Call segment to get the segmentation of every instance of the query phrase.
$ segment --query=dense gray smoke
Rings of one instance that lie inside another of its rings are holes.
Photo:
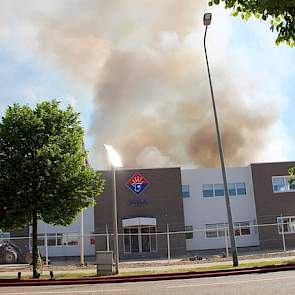
[[[90,134],[95,136],[94,153],[99,166],[103,165],[105,156],[102,146],[104,142],[112,145],[121,153],[125,167],[157,167],[177,165],[216,166],[219,162],[212,108],[202,42],[203,27],[201,21],[206,3],[198,0],[158,0],[98,0],[96,1],[69,1],[49,13],[39,13],[33,17],[40,29],[38,37],[40,51],[57,62],[72,75],[90,85],[95,85],[95,95]],[[259,152],[265,147],[268,131],[276,121],[278,114],[274,109],[270,112],[265,112],[264,105],[258,98],[264,92],[255,74],[251,75],[232,59],[226,59],[226,53],[221,51],[227,46],[221,46],[209,51],[210,56],[219,55],[218,48],[222,57],[213,59],[212,66],[212,74],[220,121],[226,162],[231,165],[244,164],[256,159]]]

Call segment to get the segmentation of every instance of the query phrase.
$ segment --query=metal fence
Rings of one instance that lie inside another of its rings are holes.
[[[118,235],[120,260],[139,259],[160,259],[187,258],[195,256],[208,257],[215,255],[222,257],[230,256],[230,243],[228,227],[226,223],[218,223],[216,224],[207,224],[205,228],[182,227],[184,225],[172,225],[168,224],[155,227],[136,227],[124,228]],[[38,234],[38,241],[39,249],[45,263],[54,262],[69,264],[73,261],[84,263],[85,261],[94,263],[95,251],[112,251],[113,247],[113,235],[111,226],[104,226],[104,232],[83,234],[66,232],[62,233],[42,233]],[[281,222],[273,224],[260,224],[240,222],[241,223],[235,223],[234,230],[239,255],[261,253],[262,251],[265,253],[276,251],[286,251],[295,249],[295,224],[288,222]],[[32,236],[14,237],[12,234],[0,235],[0,264],[6,263],[29,262],[32,245]]]

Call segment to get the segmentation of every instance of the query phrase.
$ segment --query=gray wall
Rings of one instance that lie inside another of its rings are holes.
[[[122,219],[126,218],[141,217],[152,217],[157,219],[157,232],[165,232],[168,223],[171,231],[175,231],[184,230],[184,224],[183,205],[181,193],[181,176],[179,168],[164,168],[162,169],[144,169],[120,170],[116,172],[117,188],[118,226],[119,233],[123,233],[122,223]],[[109,171],[103,171],[102,173],[105,180],[105,190],[97,199],[97,204],[94,210],[94,215],[95,233],[105,233],[105,226],[107,225],[110,232],[112,232],[112,190],[111,175]],[[148,187],[138,196],[127,187],[127,183],[129,179],[135,172],[141,173],[150,183]],[[171,235],[171,252],[172,256],[178,256],[185,253],[185,239],[183,234]],[[166,235],[160,235],[158,238],[158,256],[167,256],[167,242]],[[96,239],[96,250],[106,250],[106,239],[102,237]],[[119,248],[120,256],[124,257],[122,236],[119,239]],[[141,200],[147,203],[141,205],[132,205],[130,202]]]

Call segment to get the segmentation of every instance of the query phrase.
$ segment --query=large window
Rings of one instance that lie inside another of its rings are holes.
[[[223,184],[214,184],[214,194],[216,197],[220,196],[224,196],[224,188]]]
[[[287,233],[295,233],[295,216],[289,216],[285,217],[277,217],[278,229],[278,230],[280,234]]]
[[[236,187],[237,195],[246,195],[246,187],[245,183],[236,183],[235,185]]]
[[[294,192],[295,190],[295,183],[290,184],[291,177],[289,176],[273,176],[272,179],[273,192],[277,193],[282,192]]]
[[[211,238],[224,237],[225,235],[226,226],[228,226],[224,223],[220,223],[216,224],[206,224],[206,236],[207,238]]]
[[[185,198],[189,198],[190,196],[190,190],[189,185],[182,185],[182,197]]]
[[[134,226],[132,227],[124,227],[124,251],[125,253],[144,252],[157,252],[157,240],[156,227],[154,226]]]
[[[234,228],[235,236],[237,236],[250,235],[251,233],[250,224],[251,223],[247,221],[245,222],[235,222],[234,224]]]
[[[214,195],[213,184],[205,184],[202,186],[203,190],[203,197],[214,197]]]
[[[215,197],[224,196],[224,188],[223,184],[204,184],[202,185],[203,197],[206,198],[211,197]],[[246,189],[246,184],[242,182],[240,183],[229,183],[228,186],[229,195],[232,196],[243,196],[247,194]]]
[[[79,233],[47,233],[47,244],[49,247],[60,246],[69,246],[78,245],[79,243]],[[37,240],[38,246],[45,246],[46,244],[46,237],[44,233],[38,233]],[[32,239],[32,234],[31,237]]]
[[[228,236],[229,235],[228,230],[228,224],[226,223],[219,223],[215,224],[206,224],[206,237],[209,238],[213,238],[224,237],[226,232]],[[232,225],[234,225],[234,230],[235,236],[239,236],[250,235],[251,233],[250,222],[248,221],[244,221],[246,222],[236,222]]]
[[[80,244],[79,243],[79,239],[80,239],[79,233],[64,233],[62,236],[62,244],[65,245],[71,246],[76,245]]]

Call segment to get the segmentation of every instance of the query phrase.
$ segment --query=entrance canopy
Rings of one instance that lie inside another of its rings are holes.
[[[141,226],[156,226],[156,218],[142,217],[138,217],[134,218],[122,219],[122,226],[124,227]]]

